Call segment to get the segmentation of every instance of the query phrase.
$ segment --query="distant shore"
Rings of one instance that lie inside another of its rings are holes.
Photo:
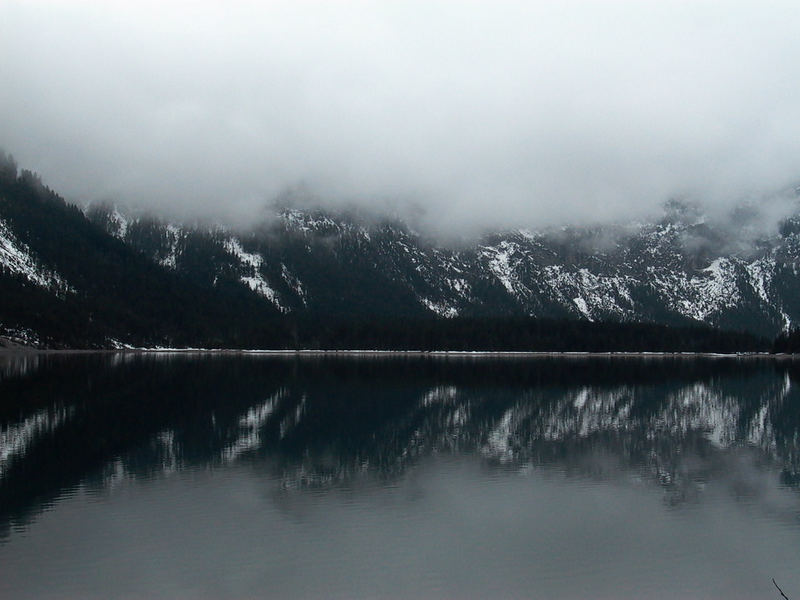
[[[559,352],[537,351],[493,351],[435,350],[431,351],[419,350],[368,350],[364,349],[342,350],[331,350],[309,349],[292,350],[204,348],[160,348],[80,349],[40,349],[32,347],[16,346],[12,347],[0,347],[0,355],[28,355],[37,354],[60,355],[117,354],[134,354],[151,355],[164,354],[187,355],[233,355],[291,357],[440,357],[467,358],[667,358],[700,358],[751,359],[755,358],[786,359],[800,359],[800,354],[757,352],[723,353],[701,352],[629,352],[623,351],[595,352],[569,351]]]

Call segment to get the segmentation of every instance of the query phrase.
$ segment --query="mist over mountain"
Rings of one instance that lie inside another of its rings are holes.
[[[0,264],[5,295],[0,324],[20,339],[71,345],[216,345],[290,347],[369,343],[428,348],[475,343],[494,348],[518,320],[580,323],[588,340],[607,324],[715,328],[771,337],[790,330],[800,318],[799,248],[800,110],[795,83],[800,77],[797,3],[738,2],[722,9],[714,2],[545,2],[217,3],[204,0],[162,4],[11,2],[4,3],[0,23],[0,112],[4,117],[0,140],[28,172],[3,155]],[[385,341],[347,334],[382,321]],[[454,321],[482,320],[486,336],[476,326],[455,341]],[[396,319],[412,319],[416,337],[406,337]]]
[[[168,4],[4,2],[0,30],[2,143],[72,202],[109,200],[166,216],[247,222],[266,203],[292,189],[305,188],[335,213],[347,204],[373,209],[391,205],[417,207],[420,222],[445,236],[475,231],[656,220],[671,197],[703,204],[704,212],[727,212],[743,202],[758,204],[795,186],[800,175],[800,110],[794,83],[800,79],[797,3],[741,1],[721,8],[716,2],[511,2],[251,3],[177,2]]]
[[[453,242],[414,229],[398,217],[381,217],[363,212],[272,206],[262,220],[246,228],[216,229],[217,267],[205,270],[208,284],[222,268],[275,305],[284,314],[307,313],[340,318],[351,314],[409,316],[427,314],[443,318],[515,316],[621,322],[652,322],[681,326],[702,323],[733,330],[747,330],[770,337],[790,329],[795,321],[800,223],[797,201],[792,200],[796,216],[768,224],[760,206],[744,205],[726,214],[708,215],[696,206],[675,201],[668,203],[659,219],[638,223],[488,231]],[[179,272],[192,268],[192,239],[208,237],[208,227],[172,223],[149,216],[132,217],[107,204],[89,207],[88,218],[162,265]]]
[[[198,346],[204,347],[452,350],[719,351],[767,349],[767,339],[790,330],[800,317],[800,217],[784,219],[776,231],[749,226],[762,220],[753,206],[737,210],[726,220],[707,219],[695,206],[671,201],[659,220],[624,225],[496,230],[451,244],[417,231],[402,220],[373,213],[273,206],[269,215],[244,227],[170,221],[147,213],[127,214],[111,204],[92,204],[82,209],[66,202],[30,171],[19,171],[11,156],[4,156],[0,172],[0,335],[16,344],[65,347]]]

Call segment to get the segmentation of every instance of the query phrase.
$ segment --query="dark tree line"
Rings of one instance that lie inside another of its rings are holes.
[[[800,352],[800,328],[794,328],[789,331],[781,334],[773,341],[772,351],[776,353],[785,353],[792,354]]]
[[[439,319],[429,318],[344,320],[340,321],[312,318],[297,321],[297,348],[342,349],[492,351],[597,352],[717,352],[723,353],[769,351],[769,341],[747,333],[723,331],[709,327],[673,327],[647,323],[593,322],[509,317],[505,318],[469,318]]]

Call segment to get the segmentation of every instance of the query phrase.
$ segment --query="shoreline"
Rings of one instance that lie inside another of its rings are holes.
[[[0,347],[0,356],[29,355],[80,355],[103,354],[156,355],[226,355],[294,357],[375,357],[396,358],[407,357],[422,358],[426,357],[457,358],[673,358],[772,359],[789,360],[800,359],[800,354],[757,352],[724,353],[704,352],[619,351],[597,352],[571,351],[493,351],[471,350],[369,350],[363,349],[341,350],[314,350],[310,349],[292,350],[205,348],[131,348],[109,349],[41,349],[17,346],[17,347]]]

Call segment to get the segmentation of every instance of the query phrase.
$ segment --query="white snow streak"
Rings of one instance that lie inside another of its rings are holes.
[[[235,442],[225,449],[222,456],[223,462],[229,462],[248,451],[258,449],[261,445],[261,429],[265,426],[281,400],[287,396],[287,390],[282,388],[260,405],[249,408],[246,414],[239,419],[239,425],[240,433]]]
[[[458,309],[448,305],[443,302],[436,302],[425,298],[421,298],[421,302],[431,311],[440,316],[447,318],[454,318],[458,316]]]
[[[16,239],[6,222],[0,219],[0,270],[4,270],[14,274],[20,274],[36,285],[55,292],[75,292],[65,280],[54,271],[41,267],[33,257],[28,247]]]
[[[59,408],[61,409],[44,409],[37,412],[20,423],[12,425],[0,431],[0,478],[4,475],[5,470],[14,458],[24,456],[27,450],[41,435],[54,431],[64,423],[72,413],[72,409]]]
[[[234,238],[229,238],[225,243],[226,250],[238,259],[241,265],[248,272],[239,279],[253,291],[266,298],[271,302],[282,312],[288,312],[288,309],[281,304],[279,295],[269,284],[263,276],[261,270],[263,263],[263,258],[260,254],[246,252],[242,247],[239,241]]]
[[[300,280],[289,271],[285,264],[281,263],[282,277],[286,283],[295,293],[300,299],[304,306],[307,306],[307,297],[306,292]]]
[[[174,270],[177,266],[177,252],[181,231],[178,227],[172,224],[168,224],[166,227],[166,233],[168,238],[168,242],[170,246],[166,256],[160,260],[160,264],[165,267]]]
[[[514,272],[509,261],[510,255],[515,250],[516,246],[512,243],[503,240],[498,247],[486,247],[485,249],[489,257],[489,267],[491,271],[508,292],[513,295],[516,293],[514,284],[516,279]]]

